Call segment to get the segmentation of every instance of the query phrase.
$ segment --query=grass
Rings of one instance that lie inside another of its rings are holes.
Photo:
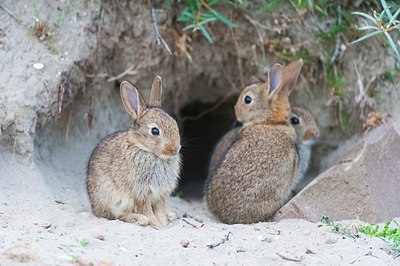
[[[397,32],[398,35],[400,31],[400,6],[394,2],[388,2],[385,0],[381,0],[381,11],[373,10],[372,15],[364,12],[354,12],[351,14],[361,17],[366,23],[365,25],[358,27],[358,31],[366,32],[363,36],[352,42],[354,44],[361,42],[374,36],[381,35],[383,34],[389,46],[393,51],[396,57],[399,65],[400,63],[400,53],[397,47],[396,43],[393,39],[393,32]]]
[[[183,0],[179,3],[185,6],[178,16],[177,21],[182,22],[187,24],[183,29],[183,31],[190,30],[193,32],[200,31],[209,43],[213,44],[213,37],[208,25],[218,22],[227,25],[228,27],[235,28],[236,26],[235,24],[221,13],[217,11],[217,8],[221,6],[225,1],[217,0]]]
[[[58,50],[54,42],[54,34],[52,30],[48,26],[46,22],[41,18],[39,10],[35,4],[33,4],[34,16],[34,23],[28,27],[27,31],[29,36],[31,37],[35,37],[42,43],[43,43],[52,54],[58,54]],[[57,21],[53,23],[54,29],[59,29],[61,26],[63,22],[63,17],[60,17]]]
[[[339,224],[335,224],[331,218],[327,216],[321,216],[321,222],[330,227],[332,232],[343,235],[353,238],[359,238],[360,236],[358,232],[360,232],[371,237],[376,237],[381,239],[387,243],[391,248],[394,252],[400,253],[400,224],[393,220],[390,220],[386,222],[382,229],[381,229],[379,225],[375,224],[363,225],[359,225],[355,228],[356,232],[354,233],[348,226],[344,226]]]
[[[360,225],[359,227],[359,231],[371,237],[377,237],[383,240],[396,252],[400,253],[400,226],[397,222],[393,220],[388,220],[385,224],[381,230],[380,226],[375,224],[365,225]]]
[[[80,245],[83,246],[87,246],[89,243],[89,241],[85,238],[83,238],[79,240]]]
[[[247,250],[242,247],[241,247],[235,251],[238,253],[243,253],[247,251]]]
[[[322,216],[321,221],[323,223],[326,225],[331,227],[331,232],[333,232],[339,234],[344,235],[351,238],[358,238],[361,236],[357,233],[359,232],[352,232],[354,231],[354,227],[351,231],[352,228],[348,226],[344,226],[339,224],[335,224],[333,220],[330,217],[326,216]]]

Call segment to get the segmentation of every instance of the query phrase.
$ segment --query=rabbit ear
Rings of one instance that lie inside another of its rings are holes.
[[[288,96],[292,92],[295,86],[303,64],[303,58],[302,60],[301,58],[297,60],[292,62],[284,68],[283,72],[284,80],[284,86],[283,84],[284,89]]]
[[[147,109],[147,107],[139,91],[130,83],[126,81],[123,81],[120,86],[120,89],[121,99],[126,110],[135,121],[138,117],[140,117],[143,112],[143,111]]]
[[[161,76],[157,75],[154,79],[151,89],[150,94],[149,106],[154,107],[161,107],[162,86],[162,83]]]
[[[268,72],[268,90],[269,94],[268,98],[271,99],[275,99],[281,90],[281,89],[283,85],[283,69],[281,65],[279,64],[276,64],[272,65]]]

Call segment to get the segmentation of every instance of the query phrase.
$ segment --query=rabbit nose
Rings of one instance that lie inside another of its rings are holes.
[[[168,144],[164,146],[162,153],[165,155],[172,155],[170,156],[176,155],[178,154],[181,148],[181,145],[177,144],[179,145]]]

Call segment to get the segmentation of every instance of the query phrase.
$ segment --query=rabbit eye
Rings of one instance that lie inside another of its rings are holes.
[[[249,96],[246,96],[244,100],[245,104],[250,104],[252,100],[253,99]]]
[[[157,136],[161,133],[160,132],[158,128],[157,127],[153,127],[151,130],[151,134]]]
[[[300,123],[299,119],[296,117],[291,117],[291,119],[290,120],[292,125],[296,125]]]

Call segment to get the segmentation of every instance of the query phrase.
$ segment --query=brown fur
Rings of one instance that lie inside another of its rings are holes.
[[[278,210],[288,199],[297,174],[298,157],[296,149],[296,133],[289,123],[289,118],[291,110],[288,97],[296,82],[286,79],[281,66],[273,65],[269,71],[268,79],[266,83],[253,84],[245,88],[235,106],[235,110],[238,120],[244,124],[243,128],[239,131],[239,135],[228,151],[217,169],[211,174],[206,194],[206,198],[208,209],[225,223],[252,223],[265,220]],[[245,95],[250,92],[255,94],[261,101],[251,106],[247,105],[246,112],[241,108],[244,104]],[[293,85],[285,87],[286,82]],[[302,60],[297,66],[301,67]]]
[[[293,185],[293,189],[301,182],[308,168],[311,155],[311,147],[314,143],[319,137],[319,130],[317,125],[313,117],[309,111],[303,107],[293,107],[292,110],[293,113],[292,116],[296,116],[299,120],[299,124],[293,126],[296,132],[297,138],[297,147],[299,158],[298,174],[295,181]]]
[[[158,226],[165,226],[175,215],[166,210],[166,202],[170,193],[176,188],[180,170],[180,137],[177,122],[160,108],[147,108],[138,90],[127,82],[122,82],[121,87],[121,98],[126,109],[133,119],[133,124],[130,129],[112,134],[101,141],[94,150],[89,162],[88,169],[87,188],[93,212],[96,216],[111,219],[119,219],[123,221],[145,225],[150,224]],[[156,126],[160,132],[159,136],[152,135],[150,130]],[[157,103],[157,99],[153,98],[153,103]]]

